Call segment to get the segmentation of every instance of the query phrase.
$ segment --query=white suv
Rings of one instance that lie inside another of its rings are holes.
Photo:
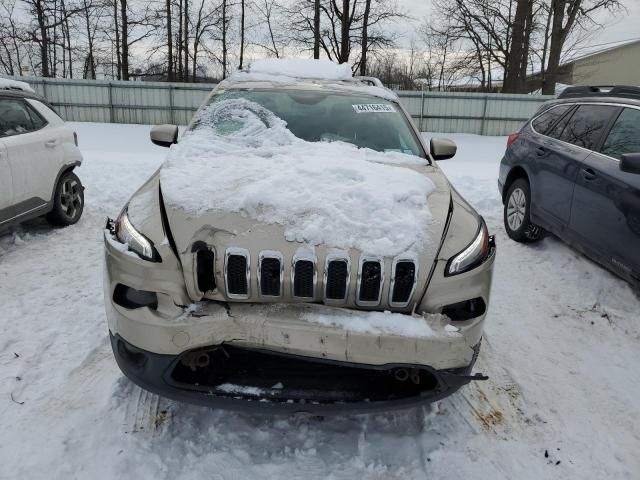
[[[77,146],[77,135],[66,127],[64,122],[44,99],[36,94],[23,82],[12,83],[0,78],[0,155],[0,230],[17,223],[46,214],[49,222],[55,225],[64,226],[74,224],[80,219],[84,204],[83,186],[73,170],[82,163],[82,156]]]

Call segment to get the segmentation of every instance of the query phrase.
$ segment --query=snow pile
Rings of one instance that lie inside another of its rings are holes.
[[[262,223],[283,225],[286,240],[345,249],[356,248],[368,254],[393,255],[413,250],[422,245],[432,218],[427,199],[435,187],[431,180],[406,166],[426,163],[422,158],[393,152],[382,153],[341,142],[307,142],[296,137],[286,128],[286,123],[258,104],[241,99],[215,102],[200,113],[194,123],[194,128],[183,136],[179,144],[173,147],[161,172],[161,183],[164,197],[171,207],[183,209],[192,216],[209,212],[236,212]]]
[[[247,386],[236,385],[236,384],[225,383],[217,386],[216,390],[229,394],[238,394],[256,396],[264,395],[265,391],[259,387]]]
[[[29,84],[25,82],[4,78],[0,77],[0,89],[14,89],[26,91],[36,93]]]
[[[302,318],[309,322],[329,326],[338,327],[348,331],[373,334],[389,334],[408,337],[429,337],[434,336],[434,332],[425,317],[388,312],[347,310],[336,310],[329,313],[319,313],[311,311],[304,314]],[[431,315],[439,320],[441,315]]]
[[[283,75],[294,78],[311,79],[336,80],[350,80],[353,78],[350,66],[346,63],[338,64],[328,60],[288,59],[263,59],[252,62],[248,70],[249,74]]]

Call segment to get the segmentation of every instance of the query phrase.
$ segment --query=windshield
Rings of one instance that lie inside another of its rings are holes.
[[[209,104],[225,100],[242,98],[259,104],[286,122],[288,129],[297,137],[308,142],[333,141],[343,141],[361,148],[367,148],[382,152],[398,152],[425,158],[424,152],[417,140],[404,114],[392,102],[376,97],[335,93],[286,90],[227,90],[213,95]]]

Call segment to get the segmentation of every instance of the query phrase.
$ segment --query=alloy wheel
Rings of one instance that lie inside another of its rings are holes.
[[[81,186],[79,184],[75,179],[67,179],[63,182],[60,194],[61,211],[70,220],[75,219],[82,206]]]
[[[524,221],[526,210],[526,196],[522,189],[516,187],[512,192],[508,200],[507,209],[507,221],[509,226],[512,231],[516,231],[520,228]]]

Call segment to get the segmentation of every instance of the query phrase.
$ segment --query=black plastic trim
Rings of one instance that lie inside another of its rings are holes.
[[[114,355],[121,371],[132,381],[142,388],[156,394],[179,401],[206,406],[253,413],[274,414],[288,414],[300,412],[328,415],[346,413],[362,413],[376,411],[385,411],[412,407],[439,400],[455,392],[461,387],[474,380],[485,380],[489,377],[478,374],[470,376],[479,348],[479,344],[474,347],[474,355],[470,364],[466,367],[454,369],[436,370],[430,367],[419,365],[396,364],[376,366],[322,359],[312,359],[320,363],[330,363],[366,369],[417,368],[431,371],[439,383],[439,388],[424,394],[390,401],[318,404],[304,402],[272,401],[255,397],[249,398],[240,394],[219,395],[209,391],[184,388],[172,381],[171,374],[182,355],[165,355],[148,352],[134,346],[118,335],[113,335],[110,331],[110,339]],[[294,355],[278,354],[295,358],[307,358]]]

